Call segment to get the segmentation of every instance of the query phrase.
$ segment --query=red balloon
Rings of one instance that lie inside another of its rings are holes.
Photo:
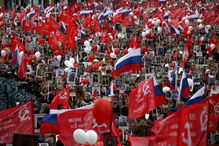
[[[79,67],[79,64],[75,63],[74,62],[74,67],[77,68]]]
[[[110,64],[113,64],[114,62],[114,61],[111,57],[109,60]]]
[[[102,59],[99,63],[99,66],[102,66],[104,63]]]
[[[94,56],[95,55],[91,54],[88,56],[88,60],[91,62],[95,61],[94,60]]]
[[[88,80],[87,79],[83,79],[82,82],[84,84],[88,84]]]
[[[147,52],[148,50],[146,46],[142,46],[142,50],[143,52]]]
[[[106,71],[106,67],[102,67],[102,71]]]
[[[55,52],[57,56],[60,55],[62,55],[63,52],[60,50],[56,50]]]
[[[128,50],[126,48],[124,51],[124,54],[128,54]]]
[[[151,38],[151,35],[150,34],[146,34],[146,38],[149,39]]]
[[[36,56],[34,56],[36,55],[32,56],[32,60],[37,60]]]
[[[39,44],[44,44],[45,43],[45,39],[41,38],[36,39],[38,40]]]
[[[94,104],[93,111],[93,115],[95,119],[98,124],[102,124],[109,121],[111,119],[112,113],[112,105],[109,100],[102,98],[103,99],[98,99]]]
[[[120,50],[116,49],[115,48],[114,53],[116,56],[119,55],[119,51]]]
[[[26,60],[28,64],[31,64],[33,59],[34,58],[28,57]]]
[[[156,36],[152,33],[150,37],[153,38]]]
[[[92,68],[93,66],[93,71],[97,72],[99,68],[99,65],[97,64],[93,64]]]
[[[98,50],[98,46],[96,44],[93,46],[93,49],[96,53]]]
[[[96,143],[95,146],[104,146],[104,143],[101,141],[100,141]]]

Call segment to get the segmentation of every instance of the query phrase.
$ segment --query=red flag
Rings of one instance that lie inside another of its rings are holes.
[[[55,109],[59,108],[56,106],[61,105],[62,105],[64,109],[69,109],[69,101],[70,91],[70,87],[68,86],[65,88],[60,90],[56,95],[50,105],[50,109]]]
[[[50,33],[52,31],[55,31],[59,29],[59,24],[54,18],[50,17],[48,18],[47,18],[45,23],[48,27],[49,26]]]
[[[219,119],[219,105],[218,107],[219,99],[219,94],[216,94],[211,96],[207,98],[206,98],[201,102],[204,103],[209,103],[209,125],[208,125],[209,127],[209,131],[217,131],[217,122]]]
[[[11,50],[13,54],[16,48],[17,45],[19,49],[19,52],[23,51],[24,53],[26,51],[25,47],[16,34],[14,34],[13,38],[11,40]]]
[[[112,22],[115,23],[120,23],[122,21],[123,15],[121,12],[120,14],[119,14],[114,17],[113,18]]]
[[[189,106],[185,107],[168,117],[156,123],[152,130],[155,134],[154,138],[152,139],[152,143],[154,146],[158,145],[162,143],[164,145],[177,145],[181,146],[188,145],[202,146],[207,144],[207,135],[208,113],[208,104],[204,103],[198,103],[200,104],[196,104]]]
[[[78,110],[75,110],[69,111],[59,115],[58,118],[58,122],[60,126],[60,134],[59,138],[63,143],[64,145],[69,146],[79,146],[81,145],[74,141],[73,136],[72,136],[75,130],[79,128],[85,130],[85,131],[93,129],[94,130],[98,133],[99,138],[102,139],[102,135],[99,133],[104,133],[109,132],[109,122],[101,125],[99,125],[95,122],[95,118],[93,116],[93,110],[91,109],[82,109]]]
[[[5,111],[0,111],[0,143],[12,144],[13,142],[13,134],[16,133],[30,134],[34,134],[34,115],[33,102],[31,101],[24,104],[8,109],[4,110]]]
[[[82,25],[84,28],[89,24],[91,23],[92,19],[92,15],[90,13],[85,19]]]
[[[26,31],[31,31],[35,29],[35,27],[32,23],[31,21],[25,20],[23,22],[23,29],[26,33]]]
[[[159,85],[155,85],[155,82],[154,77],[152,77],[140,83],[137,88],[136,91],[131,92],[130,99],[129,113],[128,117],[131,118],[138,118],[145,115],[147,113],[151,111],[159,106],[163,104],[166,104],[166,102],[162,93],[160,90],[160,89]]]
[[[42,21],[38,21],[37,25],[35,29],[37,33],[43,34],[46,35],[50,35],[51,29],[50,31],[50,26],[51,24],[50,23],[46,23]]]
[[[111,134],[112,136],[116,136],[118,141],[118,142],[117,146],[122,146],[122,143],[120,138],[121,136],[118,130],[117,123],[116,125],[115,117],[113,116],[112,120],[112,124],[111,131],[112,129]]]
[[[140,37],[136,36],[137,35],[132,35],[131,40],[130,38],[129,48],[136,48],[134,49],[140,48],[141,41]]]
[[[63,9],[60,15],[60,20],[66,23],[67,23],[68,20],[70,15],[68,10],[65,10]]]
[[[55,36],[57,40],[58,41],[62,43],[62,44],[66,44],[66,37],[61,31],[57,30],[54,35],[55,35]]]
[[[58,41],[54,35],[54,32],[52,32],[49,37],[48,42],[49,46],[50,44],[51,46],[54,51],[59,49],[60,47],[58,43]]]
[[[126,27],[128,27],[130,25],[134,25],[134,20],[133,16],[130,16],[130,15],[126,17],[122,20],[122,25]]]
[[[17,6],[16,6],[12,9],[11,14],[11,18],[14,19],[15,19],[16,15],[16,12]]]
[[[150,137],[141,137],[133,136],[129,136],[128,138],[131,145],[132,146],[149,146],[150,144]]]
[[[18,73],[18,78],[25,78],[26,77],[27,69],[27,63],[26,56],[24,53],[22,57],[21,56],[21,61],[18,71],[17,75]]]

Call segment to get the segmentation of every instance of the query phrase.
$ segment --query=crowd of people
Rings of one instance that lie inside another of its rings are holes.
[[[113,112],[116,118],[118,125],[121,129],[123,145],[129,145],[126,135],[147,136],[152,135],[150,128],[157,119],[163,119],[183,102],[178,101],[178,93],[183,70],[186,74],[190,88],[190,97],[205,84],[205,91],[204,96],[207,97],[213,93],[217,93],[219,82],[219,54],[218,50],[219,44],[219,18],[218,14],[219,10],[219,3],[216,1],[168,1],[163,3],[159,1],[145,1],[143,2],[122,0],[117,2],[94,2],[88,1],[69,5],[65,3],[52,4],[44,8],[40,6],[28,7],[16,6],[11,10],[7,10],[2,6],[0,10],[0,36],[1,40],[0,81],[0,111],[34,99],[35,109],[35,114],[44,113],[49,114],[50,105],[57,92],[70,85],[70,108],[73,109],[92,104],[96,99],[104,97],[110,98],[113,105]],[[129,94],[140,82],[148,78],[153,75],[155,76],[162,89],[169,104],[161,106],[147,114],[143,117],[138,119],[127,119],[130,101]],[[141,70],[128,69],[130,70],[117,76],[113,75],[115,65],[119,58],[138,48],[141,48],[142,59],[141,62]],[[177,88],[172,86],[173,75],[176,71],[178,75]],[[209,138],[209,144],[214,144],[216,141]],[[63,109],[61,105],[57,109]]]

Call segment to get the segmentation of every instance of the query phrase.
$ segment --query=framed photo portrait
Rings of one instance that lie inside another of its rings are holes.
[[[60,77],[64,75],[64,71],[61,69],[57,69],[55,70],[56,76],[56,77]]]
[[[101,91],[99,86],[95,86],[97,87],[92,87],[92,95],[94,95],[94,92],[97,92],[98,96],[101,96]]]
[[[124,127],[122,126],[127,126],[127,116],[120,116],[119,119],[119,126]]]
[[[38,64],[37,67],[36,72],[36,76],[39,77],[44,77],[45,75],[46,70],[44,65],[40,64]]]
[[[77,73],[76,69],[74,70],[70,70],[72,71],[68,72],[67,81],[67,83],[74,84],[76,80]]]
[[[99,74],[95,73],[96,74],[92,74],[92,83],[95,84],[100,84],[100,78]]]
[[[101,85],[105,87],[108,86],[109,86],[109,76],[107,75],[103,76],[102,75],[102,79],[101,82],[102,80]]]
[[[46,80],[48,81],[52,81],[53,79],[53,73],[51,72],[46,72],[45,75]]]
[[[32,66],[31,65],[27,65],[27,75],[31,75],[33,73]]]

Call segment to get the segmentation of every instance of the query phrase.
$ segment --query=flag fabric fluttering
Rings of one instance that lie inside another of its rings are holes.
[[[178,77],[177,68],[172,75],[171,86],[171,90],[177,90],[177,85]]]
[[[60,133],[60,132],[57,116],[59,115],[55,114],[49,114],[44,116],[42,121],[40,125],[40,133],[41,135],[50,134],[55,134]]]
[[[217,122],[219,119],[219,110],[218,106],[219,102],[219,93],[217,94],[215,94],[206,98],[202,101],[200,102],[203,103],[208,103],[209,105],[209,123],[208,125],[209,131],[216,132],[217,130]]]
[[[204,98],[204,96],[205,86],[204,86],[198,90],[189,100],[184,103],[184,105],[187,105],[185,106],[189,105],[201,102]]]
[[[119,59],[118,60],[115,65],[114,70],[112,73],[112,76],[117,76],[123,73],[123,72],[127,72],[131,70],[141,70],[141,52],[140,48],[136,49],[131,51],[127,54]]]
[[[76,129],[80,128],[81,129],[86,130],[84,131],[90,130],[92,129],[96,131],[100,140],[103,140],[102,133],[106,133],[110,132],[110,121],[107,122],[100,125],[97,124],[94,117],[93,116],[93,110],[91,109],[78,109],[80,110],[76,110],[68,111],[63,113],[58,116],[58,121],[60,128],[60,134],[58,138],[61,140],[64,145],[68,146],[72,146],[72,145],[76,146],[80,146],[80,144],[75,141],[72,135]]]
[[[56,109],[61,108],[68,109],[69,107],[69,102],[70,90],[70,86],[67,86],[67,87],[60,90],[56,95],[52,101],[50,105],[50,109]],[[61,106],[63,107],[58,107]]]
[[[180,84],[179,93],[178,97],[180,101],[184,101],[185,99],[189,97],[190,93],[190,91],[186,75],[185,71],[183,71],[183,72]]]
[[[29,101],[29,102],[22,104],[18,106],[1,111],[0,112],[0,143],[3,144],[13,144],[13,135],[14,133],[29,134],[34,134],[34,106],[32,101]]]
[[[114,96],[114,83],[115,82],[111,81],[110,88],[110,94],[107,96]]]
[[[155,123],[152,129],[155,135],[151,140],[150,138],[150,143],[152,146],[156,146],[160,143],[164,143],[168,145],[177,145],[181,146],[186,145],[194,145],[199,146],[206,145],[207,141],[207,137],[208,115],[208,104],[204,103],[200,103],[184,107],[178,111],[164,119]]]
[[[21,78],[19,79],[24,78],[26,77],[27,69],[27,61],[26,56],[24,53],[21,57],[20,66],[19,64],[18,74],[17,72],[18,78]]]
[[[130,94],[130,99],[129,112],[128,117],[133,119],[138,118],[155,109],[159,106],[167,103],[163,94],[161,88],[158,84],[155,78],[155,77],[152,76],[152,77],[140,83],[137,88],[132,90]]]

